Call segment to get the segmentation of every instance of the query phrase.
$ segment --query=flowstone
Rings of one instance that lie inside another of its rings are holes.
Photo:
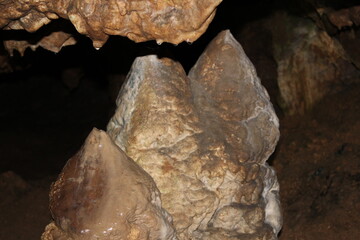
[[[160,59],[154,55],[137,58],[118,96],[116,113],[109,122],[107,132],[121,149],[152,176],[160,190],[163,206],[172,216],[178,239],[219,239],[223,240],[234,239],[276,239],[282,224],[279,199],[279,187],[275,172],[266,162],[274,150],[279,137],[278,121],[266,91],[262,86],[254,68],[240,45],[233,37],[229,31],[223,31],[211,42],[187,76],[181,65],[168,58]]]

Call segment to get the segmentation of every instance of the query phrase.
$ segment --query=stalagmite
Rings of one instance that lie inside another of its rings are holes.
[[[164,208],[172,215],[178,238],[183,240],[192,239],[276,239],[282,224],[278,191],[279,187],[274,170],[267,165],[266,161],[273,151],[279,138],[278,121],[266,91],[262,86],[254,68],[239,44],[228,31],[222,31],[209,45],[187,76],[180,64],[170,59],[153,56],[138,57],[135,61],[125,83],[120,92],[117,101],[118,109],[108,125],[108,133],[119,147],[153,177],[161,193]]]
[[[171,217],[161,206],[160,194],[152,178],[115,145],[105,132],[94,129],[89,135],[80,151],[68,161],[57,181],[53,184],[50,194],[50,208],[54,221],[47,226],[41,240],[93,240],[97,239],[106,240],[146,240],[151,239],[176,240],[175,232],[171,224]]]

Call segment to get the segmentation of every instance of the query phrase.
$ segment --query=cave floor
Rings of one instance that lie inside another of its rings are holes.
[[[284,221],[284,226],[279,240],[311,240],[360,239],[360,162],[360,86],[351,86],[336,95],[329,96],[316,106],[312,112],[302,117],[281,117],[281,138],[276,151],[269,161],[277,171],[280,182]],[[2,110],[2,128],[0,132],[0,239],[13,240],[26,240],[39,239],[44,228],[50,220],[48,208],[48,194],[50,185],[68,158],[76,152],[92,126],[104,128],[112,113],[104,113],[104,106],[109,105],[109,101],[106,97],[106,90],[87,84],[84,89],[71,92],[67,90],[54,92],[61,95],[48,93],[47,102],[37,101],[36,97],[30,101],[23,95],[29,91],[37,91],[36,87],[46,87],[47,80],[40,78],[38,86],[32,85],[34,89],[28,89],[26,84],[13,86],[9,82],[0,86]],[[17,87],[17,94],[10,96],[5,93],[12,87]],[[40,113],[45,110],[51,115],[44,120]],[[11,98],[19,100],[19,106],[12,104]],[[51,83],[52,88],[63,88],[60,83],[57,87]],[[59,116],[68,116],[60,121]]]
[[[284,224],[280,237],[281,240],[294,239],[314,240],[319,239],[333,240],[338,239],[360,239],[360,183],[360,87],[350,87],[337,94],[327,97],[314,108],[312,112],[303,117],[285,118],[281,120],[281,139],[273,159],[273,165],[277,171],[281,189],[280,193],[283,208]]]

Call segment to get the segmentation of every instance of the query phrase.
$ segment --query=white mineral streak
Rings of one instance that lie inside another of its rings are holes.
[[[274,170],[266,164],[265,165],[266,173],[264,181],[264,190],[263,188],[262,196],[265,202],[265,223],[269,224],[272,228],[275,234],[277,235],[281,229],[282,225],[282,221],[280,205],[279,190],[279,184],[277,180],[276,174]]]
[[[153,177],[160,191],[164,208],[172,215],[178,238],[182,240],[195,239],[223,240],[236,239],[256,240],[275,239],[282,223],[278,193],[279,187],[274,170],[265,163],[274,150],[279,137],[278,121],[266,91],[262,86],[254,68],[238,42],[234,39],[229,31],[223,31],[211,42],[187,77],[180,64],[168,59],[159,59],[155,56],[137,57],[117,100],[118,109],[108,125],[108,133],[118,146],[123,150]]]

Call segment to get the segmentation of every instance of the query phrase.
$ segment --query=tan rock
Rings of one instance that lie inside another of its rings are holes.
[[[60,51],[63,47],[76,44],[76,40],[75,39],[71,34],[62,32],[53,32],[49,34],[49,35],[42,38],[38,41],[34,43],[32,39],[26,40],[6,40],[4,41],[4,45],[5,49],[9,52],[10,55],[13,55],[14,50],[16,50],[21,54],[19,55],[23,56],[26,49],[29,48],[34,51],[39,47],[41,47],[48,50],[56,53],[60,52]]]
[[[152,178],[115,145],[105,132],[94,129],[87,138],[84,145],[78,153],[68,161],[57,181],[53,184],[50,194],[50,208],[54,221],[47,226],[42,237],[43,240],[93,240],[97,239],[108,240],[140,240],[177,239],[171,224],[171,218],[161,206],[160,194]]]
[[[332,38],[324,31],[320,29],[310,20],[288,15],[285,13],[278,13],[273,18],[270,24],[280,26],[277,28],[272,28],[274,47],[274,56],[278,66],[278,84],[282,101],[281,104],[285,112],[289,114],[303,114],[309,110],[320,100],[325,96],[339,91],[343,88],[343,84],[358,74],[356,69],[342,46],[336,38]]]
[[[279,189],[275,173],[265,162],[273,151],[279,137],[278,122],[266,91],[261,85],[254,68],[239,44],[227,30],[217,36],[209,45],[187,77],[180,64],[165,58],[159,59],[155,56],[140,57],[136,59],[117,100],[118,109],[108,125],[108,132],[118,146],[122,149],[153,177],[162,194],[163,206],[173,217],[179,239],[275,239],[281,227],[281,218],[278,193]]]
[[[47,24],[53,19],[62,18],[69,19],[75,27],[79,33],[86,35],[92,39],[94,47],[99,48],[107,41],[109,35],[118,35],[125,36],[136,42],[141,42],[151,40],[155,40],[159,43],[166,42],[177,44],[184,41],[193,42],[203,34],[214,17],[216,7],[220,4],[221,0],[188,0],[184,1],[174,0],[168,1],[146,0],[135,1],[131,0],[47,0],[43,1],[33,0],[21,1],[23,0],[9,1],[3,0],[0,5],[0,28],[17,30],[22,29],[32,33]]]

